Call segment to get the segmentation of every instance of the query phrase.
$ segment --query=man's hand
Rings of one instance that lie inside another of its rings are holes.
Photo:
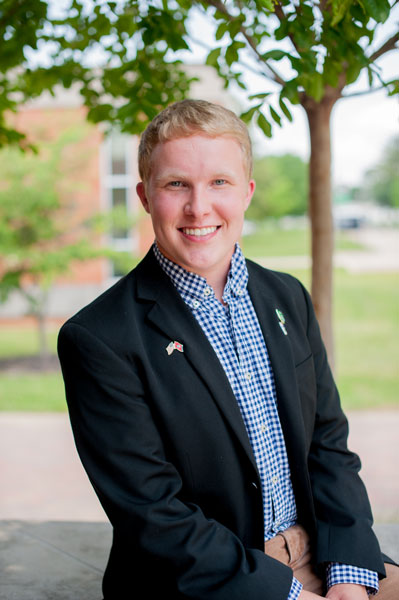
[[[368,595],[365,586],[354,584],[337,584],[330,588],[325,597],[331,600],[368,600]],[[323,597],[308,591],[302,590],[299,596],[298,600],[321,600]]]
[[[321,600],[324,598],[323,597],[308,591],[302,590],[298,598],[298,600]]]
[[[325,597],[334,600],[368,600],[368,594],[365,586],[354,584],[345,583],[333,585],[328,591]]]

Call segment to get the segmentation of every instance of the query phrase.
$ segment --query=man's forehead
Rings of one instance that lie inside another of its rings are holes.
[[[157,171],[170,172],[183,175],[188,170],[194,170],[196,167],[201,168],[206,167],[209,171],[221,172],[233,174],[237,167],[237,163],[242,163],[244,167],[244,156],[239,142],[234,137],[222,135],[213,137],[205,135],[198,134],[190,136],[174,138],[163,142],[159,142],[154,148],[151,159],[151,167]]]

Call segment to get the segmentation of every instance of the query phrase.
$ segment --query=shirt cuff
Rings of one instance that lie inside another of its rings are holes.
[[[366,569],[340,563],[334,563],[336,562],[327,564],[326,577],[326,581],[327,589],[334,585],[342,583],[351,583],[366,586],[368,594],[373,595],[377,593],[379,588],[378,575],[376,572]]]
[[[301,583],[294,577],[293,578],[291,588],[289,594],[287,598],[287,600],[297,600],[301,592],[303,587]]]

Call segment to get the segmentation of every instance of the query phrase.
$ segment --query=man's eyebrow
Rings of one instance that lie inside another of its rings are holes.
[[[190,179],[191,176],[183,172],[173,171],[167,171],[158,175],[154,176],[155,183],[164,182],[164,181],[185,180]],[[222,170],[212,173],[209,179],[233,179],[235,176],[235,171]]]
[[[166,171],[166,172],[160,174],[154,177],[155,183],[161,182],[167,180],[171,181],[178,180],[186,179],[187,177],[188,176],[183,173],[179,173],[175,171],[169,171],[171,172]]]

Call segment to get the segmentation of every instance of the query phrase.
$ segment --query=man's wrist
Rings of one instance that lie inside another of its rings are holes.
[[[296,600],[298,599],[303,587],[301,583],[294,577],[293,578],[291,588],[289,594],[287,598],[287,600]]]
[[[366,590],[369,595],[373,595],[377,593],[379,588],[378,579],[378,575],[376,572],[366,569],[336,562],[327,564],[326,573],[326,585],[329,590],[333,585],[344,584],[354,584],[365,587]]]

